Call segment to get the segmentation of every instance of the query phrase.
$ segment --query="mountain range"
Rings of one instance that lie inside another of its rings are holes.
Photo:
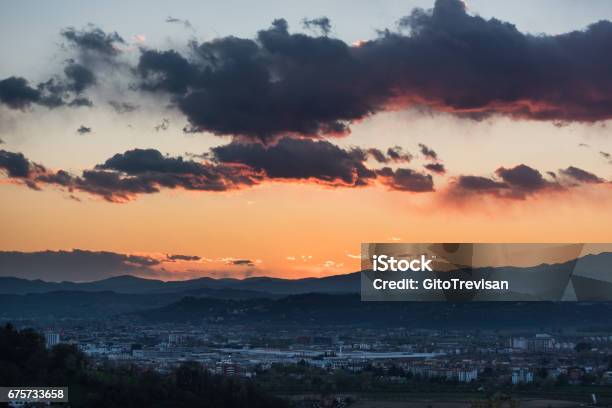
[[[359,273],[345,274],[319,278],[287,279],[264,277],[255,277],[243,279],[234,279],[230,278],[216,279],[205,277],[196,279],[180,281],[165,281],[141,278],[128,275],[119,276],[92,282],[48,282],[41,280],[30,280],[13,277],[0,277],[0,294],[21,294],[44,293],[59,291],[76,291],[87,292],[110,291],[122,294],[163,294],[176,293],[214,295],[232,295],[240,293],[248,297],[249,292],[252,296],[261,296],[267,294],[294,294],[315,292],[322,293],[358,293],[360,289],[360,278]]]
[[[319,278],[289,279],[258,277],[243,279],[222,279],[204,278],[182,281],[165,281],[140,278],[126,275],[93,282],[49,282],[11,277],[0,277],[0,319],[61,319],[106,318],[125,314],[152,323],[179,322],[228,322],[240,324],[298,325],[314,324],[345,325],[374,325],[412,327],[485,327],[496,328],[527,327],[612,326],[612,303],[536,302],[451,303],[439,302],[362,302],[359,295],[361,279],[358,273]],[[559,264],[543,264],[528,268],[507,267],[482,269],[487,271],[512,269],[522,273],[538,273],[554,271],[564,273],[570,270],[597,279],[608,276],[612,273],[612,252],[596,255],[591,255]],[[605,288],[609,283],[602,281],[601,286]]]

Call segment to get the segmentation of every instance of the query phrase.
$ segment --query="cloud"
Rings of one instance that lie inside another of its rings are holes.
[[[170,123],[169,119],[165,118],[163,118],[161,122],[158,125],[154,126],[154,130],[158,132],[167,130],[169,127]]]
[[[324,17],[303,21],[307,28],[317,28],[318,34],[291,33],[286,20],[278,19],[251,39],[228,36],[200,43],[191,42],[187,48],[162,50],[139,47],[138,65],[122,72],[141,91],[167,95],[189,121],[186,131],[238,136],[269,143],[286,136],[313,137],[347,135],[352,124],[378,112],[416,107],[479,120],[495,115],[519,119],[543,120],[558,124],[602,121],[612,118],[612,79],[609,74],[612,64],[608,47],[612,39],[612,21],[599,21],[582,30],[556,35],[534,35],[520,32],[513,24],[469,14],[461,0],[437,0],[431,10],[416,9],[400,19],[396,29],[381,30],[376,38],[352,45],[329,36],[331,23]],[[66,28],[61,33],[67,48],[76,54],[66,67],[62,78],[35,87],[17,75],[0,81],[0,102],[14,109],[23,109],[33,104],[49,106],[86,106],[87,98],[70,99],[92,86],[102,86],[96,78],[98,72],[108,70],[109,65],[100,62],[117,63],[126,42],[119,34],[90,25],[82,29]],[[188,24],[187,20],[169,17],[166,22]]]
[[[546,181],[540,172],[528,166],[522,164],[511,168],[507,168],[501,167],[496,170],[496,174],[511,188],[515,191],[520,193],[527,194],[544,189],[556,186],[556,184]]]
[[[82,125],[77,129],[77,133],[78,133],[81,135],[89,133],[93,132],[91,127],[87,127],[83,125]]]
[[[383,30],[378,38],[353,46],[327,36],[329,23],[325,18],[305,21],[322,29],[322,36],[290,33],[285,19],[274,20],[270,28],[259,31],[255,39],[225,37],[194,45],[193,56],[187,57],[175,50],[144,50],[138,64],[144,90],[170,92],[181,111],[187,116],[193,131],[207,131],[222,135],[241,135],[266,141],[284,134],[307,136],[347,133],[352,122],[384,110],[420,106],[476,119],[497,115],[538,120],[590,122],[612,118],[612,100],[606,90],[612,87],[608,72],[612,62],[607,56],[606,47],[612,37],[612,22],[601,21],[583,30],[559,35],[532,35],[522,33],[512,24],[468,14],[460,0],[437,0],[432,10],[415,9],[409,16],[402,18],[399,31]]]
[[[110,252],[73,249],[69,251],[52,251],[30,252],[0,251],[0,276],[13,276],[28,279],[38,279],[42,278],[49,281],[92,281],[127,274],[133,274],[143,276],[157,276],[158,272],[153,267],[159,265],[159,261],[151,257]]]
[[[410,153],[405,153],[400,146],[395,146],[387,149],[386,154],[379,149],[375,148],[370,148],[366,150],[366,153],[376,161],[379,163],[388,163],[392,162],[399,163],[406,163],[410,162],[413,158]]]
[[[138,109],[138,106],[135,105],[127,102],[123,102],[112,100],[107,103],[114,109],[115,113],[122,114],[129,113],[134,111]]]
[[[245,165],[256,171],[261,171],[270,179],[310,180],[334,186],[361,186],[366,185],[376,177],[375,172],[367,168],[364,163],[367,153],[360,149],[345,150],[327,141],[316,141],[305,139],[299,139],[283,138],[273,145],[267,146],[257,143],[243,143],[235,142],[225,145],[212,148],[211,152],[215,160],[221,163]]]
[[[179,24],[183,25],[186,29],[193,30],[194,30],[194,28],[190,21],[186,19],[181,19],[168,16],[165,21],[167,23]]]
[[[446,173],[446,171],[445,166],[441,163],[429,163],[422,166],[426,169],[434,173],[442,175]]]
[[[417,172],[411,169],[403,168],[399,168],[394,170],[388,167],[385,167],[377,172],[377,173],[382,184],[393,190],[416,192],[430,192],[434,191],[433,181],[432,176]]]
[[[230,261],[231,265],[235,266],[239,266],[254,267],[256,263],[248,259],[235,259],[237,260],[232,260]]]
[[[304,28],[313,30],[317,29],[325,36],[329,35],[332,27],[330,19],[326,17],[318,17],[320,18],[308,19],[303,19],[302,22]]]
[[[31,87],[25,78],[15,76],[0,80],[0,102],[13,109],[24,109],[35,103],[44,103],[40,90]]]
[[[323,140],[283,138],[270,145],[236,141],[212,148],[203,154],[190,157],[198,160],[167,156],[154,149],[134,149],[116,154],[92,168],[83,170],[80,175],[71,174],[63,170],[54,171],[29,160],[22,154],[0,150],[0,169],[4,169],[9,180],[39,190],[43,184],[55,186],[69,193],[83,192],[98,196],[110,202],[127,202],[140,195],[157,193],[164,189],[177,189],[218,192],[242,189],[268,182],[282,181],[289,182],[305,182],[337,188],[343,187],[348,188],[362,187],[379,183],[395,190],[410,192],[434,191],[432,177],[407,168],[389,168],[375,169],[367,166],[366,162],[371,152],[355,147],[345,149]]]
[[[495,171],[496,178],[467,175],[462,175],[452,180],[446,192],[450,200],[459,200],[466,197],[483,194],[505,199],[523,200],[531,196],[551,192],[559,192],[584,184],[603,183],[602,179],[593,174],[572,166],[558,172],[566,178],[562,180],[553,172],[547,172],[553,181],[546,180],[539,171],[528,166],[522,164],[511,168],[500,167]]]
[[[167,256],[167,260],[170,261],[200,261],[202,258],[199,256],[188,255],[174,254],[168,254]]]
[[[64,71],[66,77],[68,81],[68,88],[79,94],[89,87],[96,83],[96,79],[94,73],[88,68],[81,64],[77,63],[70,60]]]
[[[379,163],[388,163],[389,160],[381,150],[376,148],[371,148],[367,149],[367,154],[373,158],[373,159]]]
[[[10,108],[23,110],[35,104],[50,108],[65,107],[93,107],[91,100],[81,94],[98,83],[94,69],[103,70],[121,53],[116,45],[126,43],[117,33],[106,33],[96,26],[90,25],[80,31],[70,27],[61,31],[61,35],[67,42],[66,48],[74,54],[73,58],[67,59],[62,73],[54,76],[33,86],[25,78],[18,76],[13,76],[0,80],[0,102]]]
[[[61,35],[68,42],[69,46],[75,48],[84,53],[94,53],[107,56],[115,56],[119,54],[121,50],[116,46],[119,44],[125,44],[125,40],[116,32],[108,33],[93,25],[88,25],[85,29],[78,30],[73,27],[67,28],[61,31]]]
[[[126,202],[141,194],[157,193],[163,188],[174,189],[179,188],[198,191],[226,191],[256,184],[259,178],[257,174],[253,174],[239,166],[222,166],[185,160],[180,157],[175,158],[165,157],[158,151],[153,149],[134,149],[121,154],[116,154],[105,162],[92,169],[84,170],[80,176],[73,175],[63,170],[52,171],[39,164],[32,162],[20,153],[14,153],[0,150],[0,169],[5,170],[9,179],[20,182],[33,189],[40,190],[40,184],[54,185],[70,192],[79,191],[99,196],[110,202]]]
[[[399,146],[395,146],[387,149],[387,155],[391,161],[399,163],[406,163],[410,162],[413,158],[413,156],[409,153],[405,153],[401,147]]]
[[[432,149],[423,144],[419,144],[420,151],[423,156],[428,159],[433,160],[437,160],[438,158],[437,153]]]
[[[594,174],[576,167],[572,166],[567,168],[559,170],[560,173],[570,178],[579,183],[596,184],[605,182],[603,180]]]
[[[41,169],[38,165],[33,164],[20,153],[15,153],[4,150],[0,150],[0,168],[7,172],[8,177],[15,178],[28,178],[32,173]]]

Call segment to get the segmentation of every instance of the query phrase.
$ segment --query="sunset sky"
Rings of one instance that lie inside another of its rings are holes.
[[[204,1],[162,2],[12,2],[4,5],[0,18],[0,160],[0,276],[87,281],[126,273],[169,280],[203,276],[224,277],[274,276],[291,278],[349,273],[359,270],[361,242],[612,242],[612,52],[612,2],[606,1],[539,0],[531,2],[437,0],[433,1],[377,1],[247,2],[233,0],[220,3]]]

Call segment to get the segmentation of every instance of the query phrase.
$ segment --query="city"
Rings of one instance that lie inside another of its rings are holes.
[[[500,392],[519,399],[549,400],[550,406],[568,406],[576,402],[588,403],[594,397],[606,402],[612,395],[612,331],[585,332],[557,330],[548,334],[529,330],[514,332],[471,330],[467,331],[395,328],[384,330],[355,327],[266,328],[254,326],[214,324],[199,325],[185,324],[137,324],[127,319],[114,319],[105,321],[85,321],[61,322],[36,328],[45,338],[47,348],[61,343],[74,345],[98,365],[129,366],[166,373],[187,362],[196,362],[212,373],[224,376],[237,376],[251,379],[272,393],[292,400],[320,404],[330,397],[355,402],[375,396],[384,400],[398,396],[424,401],[433,393],[450,401],[481,399]]]

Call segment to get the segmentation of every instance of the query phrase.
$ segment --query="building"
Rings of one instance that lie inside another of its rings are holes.
[[[528,347],[529,351],[540,352],[553,350],[555,342],[551,336],[547,334],[536,334],[536,336],[528,341]]]
[[[228,359],[217,363],[215,369],[215,373],[220,374],[226,376],[235,376],[240,374],[240,368],[238,364],[234,362],[230,359]]]
[[[534,377],[533,373],[526,369],[522,368],[518,369],[514,369],[512,373],[512,384],[515,385],[521,383],[532,383],[534,379]]]
[[[528,349],[528,342],[526,338],[524,337],[516,337],[511,339],[510,346],[513,349],[522,351]]]
[[[469,382],[477,380],[478,376],[478,371],[477,369],[473,369],[471,370],[462,370],[458,371],[458,381],[461,382],[469,383]]]
[[[45,343],[47,348],[51,348],[56,345],[60,343],[60,337],[59,333],[53,332],[49,332],[45,333]]]

